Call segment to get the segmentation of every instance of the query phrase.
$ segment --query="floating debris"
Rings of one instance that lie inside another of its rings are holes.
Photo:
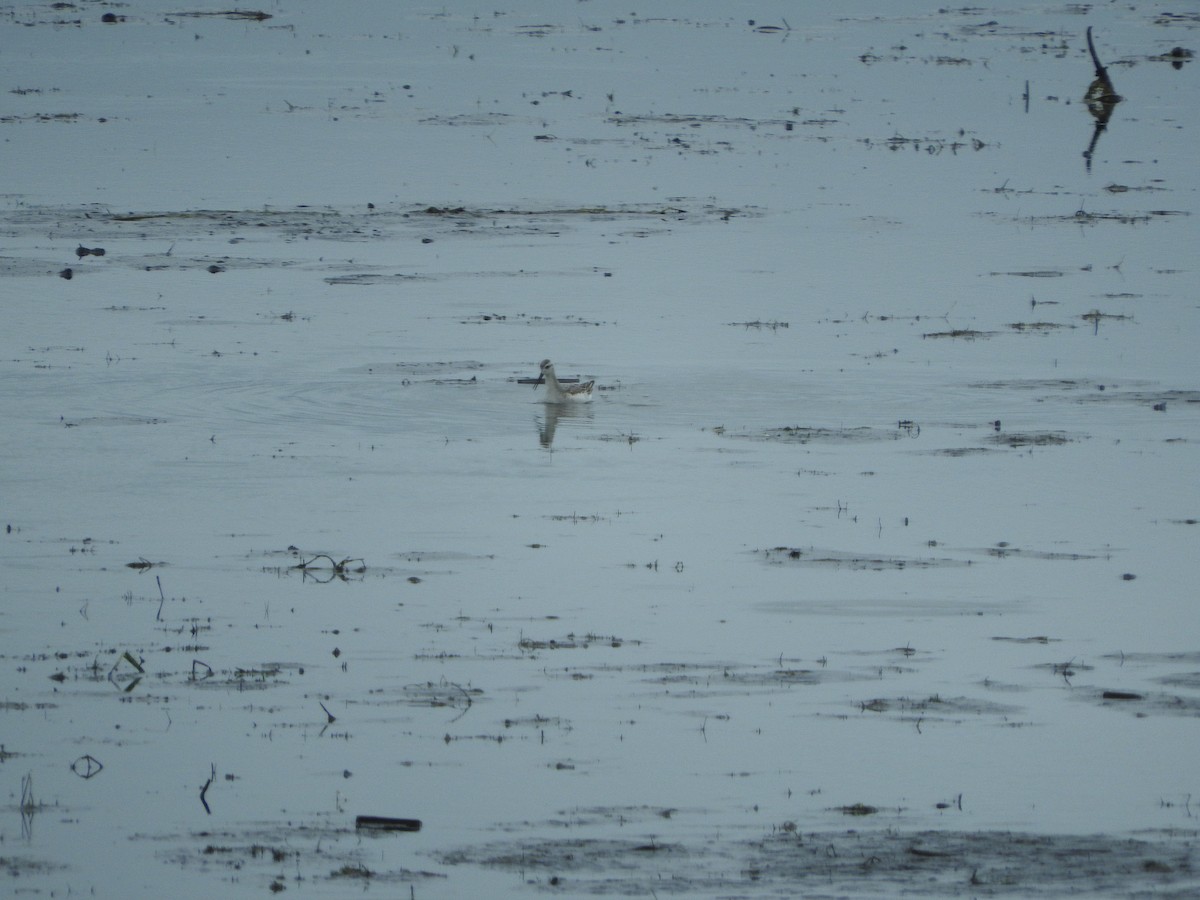
[[[358,815],[355,821],[355,827],[360,830],[406,832],[416,832],[421,830],[422,824],[421,820],[409,818],[398,818],[364,815]]]

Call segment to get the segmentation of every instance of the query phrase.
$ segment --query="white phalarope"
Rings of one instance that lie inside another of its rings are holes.
[[[591,401],[594,381],[589,381],[577,384],[561,384],[556,376],[553,364],[548,358],[540,363],[540,374],[534,386],[544,383],[546,387],[545,403],[564,403],[587,402]]]

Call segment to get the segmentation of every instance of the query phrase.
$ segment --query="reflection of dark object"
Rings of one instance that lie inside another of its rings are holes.
[[[85,755],[75,760],[71,765],[71,771],[78,776],[86,780],[91,778],[98,774],[104,768],[102,764],[89,754]]]
[[[321,558],[329,562],[329,567],[333,574],[344,579],[347,574],[361,574],[366,571],[365,560],[361,558],[345,558],[340,561],[336,561],[327,554],[317,554],[311,560],[305,561],[291,568],[302,570],[307,573],[315,568],[322,568],[315,565]],[[359,563],[357,567],[352,567],[350,563]]]
[[[1173,67],[1177,70],[1182,69],[1183,63],[1188,60],[1194,58],[1194,52],[1189,49],[1181,47],[1175,47],[1162,58],[1170,60]]]
[[[420,831],[422,823],[419,819],[396,818],[361,815],[356,817],[355,825],[357,829],[412,832]]]
[[[1116,105],[1122,98],[1117,94],[1105,67],[1101,64],[1092,39],[1092,29],[1090,25],[1086,31],[1088,47],[1095,68],[1095,78],[1089,86],[1084,98],[1086,104],[1095,121],[1094,132],[1088,148],[1084,153],[1087,169],[1090,173],[1092,156],[1100,135],[1105,129]]]

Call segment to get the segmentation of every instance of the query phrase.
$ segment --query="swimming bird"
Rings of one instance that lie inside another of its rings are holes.
[[[585,402],[591,401],[594,381],[589,381],[577,384],[561,384],[556,376],[553,364],[548,358],[540,363],[540,374],[535,384],[535,389],[538,384],[544,383],[546,387],[545,403],[562,403]]]

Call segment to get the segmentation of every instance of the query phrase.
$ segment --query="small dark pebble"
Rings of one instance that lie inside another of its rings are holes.
[[[58,273],[60,277],[66,280],[70,280],[73,276],[73,270],[69,267],[62,270]]]
[[[217,274],[223,272],[224,270],[222,267],[215,264],[212,264],[205,270],[211,274]]]
[[[1153,410],[1155,411],[1164,412],[1166,409],[1166,402],[1161,402],[1153,405]]]
[[[1135,580],[1136,576],[1132,573],[1125,573],[1121,576],[1122,580],[1129,581]]]

